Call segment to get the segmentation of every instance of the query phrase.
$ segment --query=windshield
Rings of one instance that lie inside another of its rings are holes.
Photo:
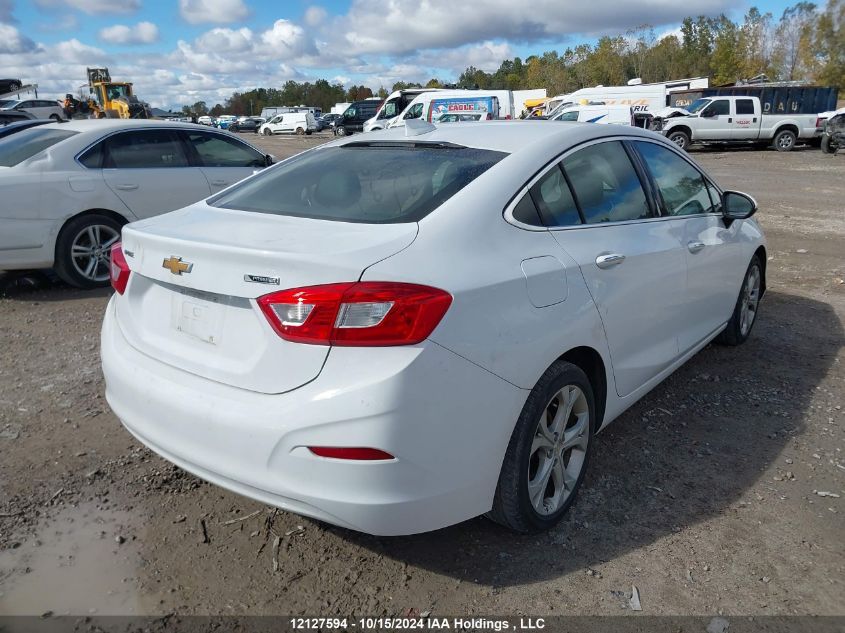
[[[572,105],[574,103],[571,101],[563,101],[554,107],[547,115],[548,118],[553,118],[562,112],[563,109],[567,107]]]
[[[121,97],[125,97],[128,96],[128,86],[124,85],[110,85],[107,89],[107,95],[109,100],[117,99]]]
[[[76,132],[65,130],[41,128],[33,128],[0,138],[0,166],[12,167],[32,157],[55,144],[75,135]]]
[[[209,201],[211,206],[279,215],[375,224],[413,222],[420,220],[505,157],[506,153],[438,143],[386,142],[373,143],[359,142],[305,153],[229,190],[224,194]]]
[[[694,114],[699,112],[707,106],[711,101],[711,99],[701,98],[694,101],[688,109],[687,107],[688,112]]]
[[[398,111],[397,107],[400,101],[401,97],[396,97],[396,98],[386,101],[378,117],[379,119],[392,118],[398,115]]]

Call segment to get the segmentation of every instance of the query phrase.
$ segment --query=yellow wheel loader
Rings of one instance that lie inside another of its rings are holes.
[[[123,82],[112,82],[108,68],[87,68],[88,80],[88,96],[84,99],[87,103],[92,116],[96,118],[119,118],[123,119],[138,118],[146,119],[151,117],[149,104],[141,101],[133,94],[133,83]]]

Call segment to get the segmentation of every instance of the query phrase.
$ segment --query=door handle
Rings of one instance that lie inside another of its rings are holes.
[[[728,119],[728,123],[732,123],[732,117],[729,117]]]
[[[692,253],[696,253],[705,248],[705,243],[698,241],[692,241],[688,243],[688,250]]]
[[[606,269],[622,263],[626,259],[624,254],[611,253],[609,254],[597,256],[595,262],[598,267],[602,269]]]
[[[134,190],[139,188],[139,184],[117,184],[119,185],[115,185],[115,188],[119,190],[127,191]]]
[[[227,181],[221,180],[213,180],[212,179],[211,184],[215,186],[225,186],[231,184]]]

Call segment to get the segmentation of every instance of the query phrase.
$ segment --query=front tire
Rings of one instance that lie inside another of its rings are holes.
[[[773,141],[773,144],[776,150],[781,152],[790,151],[794,149],[797,139],[796,134],[790,130],[783,130],[777,133]]]
[[[529,395],[514,429],[506,452],[489,518],[516,532],[528,533],[546,530],[557,524],[574,501],[588,464],[596,422],[593,389],[586,375],[579,367],[564,361],[556,361],[543,375]]]
[[[62,280],[74,287],[86,289],[107,286],[110,281],[110,247],[119,240],[122,224],[109,216],[98,214],[89,214],[72,219],[63,227],[57,239],[54,267],[55,271]]]
[[[272,135],[272,131],[268,128],[265,128],[263,132],[264,135],[266,136],[270,136]]]
[[[347,136],[348,132],[346,128],[342,126],[336,128],[336,134],[339,136]]]
[[[758,255],[754,255],[746,272],[733,313],[726,327],[715,340],[718,343],[730,346],[737,346],[745,342],[749,336],[756,319],[763,290],[763,273],[762,264]]]
[[[822,152],[828,154],[835,154],[838,148],[837,144],[833,142],[831,137],[827,134],[822,136],[820,146]]]
[[[689,135],[685,132],[680,130],[672,132],[668,135],[667,139],[675,144],[684,151],[688,150],[691,141]]]

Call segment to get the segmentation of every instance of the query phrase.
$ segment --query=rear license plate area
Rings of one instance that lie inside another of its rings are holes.
[[[224,308],[220,303],[219,295],[182,290],[173,295],[171,318],[173,328],[186,336],[213,345],[219,344],[222,330],[222,324]]]

